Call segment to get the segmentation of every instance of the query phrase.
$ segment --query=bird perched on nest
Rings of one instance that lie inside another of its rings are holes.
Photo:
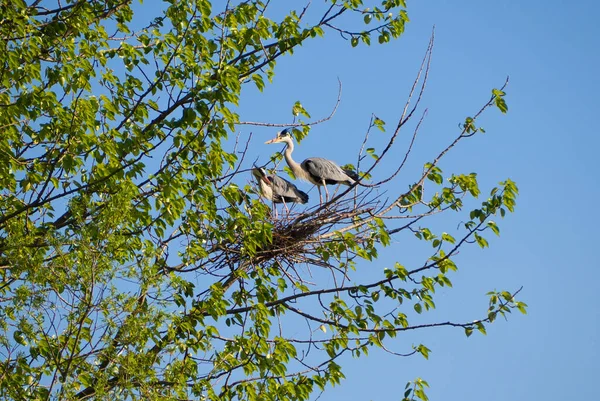
[[[329,195],[326,185],[330,185],[341,184],[351,186],[358,180],[358,175],[354,172],[350,170],[345,170],[332,161],[318,157],[311,157],[306,159],[300,164],[294,161],[292,157],[292,153],[294,149],[294,142],[287,128],[277,133],[277,137],[264,143],[266,144],[283,143],[287,144],[284,154],[285,159],[288,165],[296,177],[310,182],[316,185],[319,192],[320,202],[323,203],[320,187],[324,186],[327,202]]]
[[[275,215],[277,218],[277,210],[275,206],[276,203],[282,203],[289,214],[289,210],[286,203],[299,203],[304,204],[308,202],[309,196],[304,192],[300,190],[292,183],[276,175],[267,175],[266,171],[262,168],[254,167],[252,170],[252,174],[257,180],[260,190],[262,196],[274,203],[273,207],[275,210]]]

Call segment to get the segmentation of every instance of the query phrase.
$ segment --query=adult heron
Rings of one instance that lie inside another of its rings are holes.
[[[324,186],[327,202],[329,195],[326,185],[332,185],[341,184],[350,186],[358,180],[358,175],[354,172],[350,170],[345,170],[332,161],[318,157],[311,157],[306,159],[300,164],[294,161],[292,157],[292,153],[294,149],[294,142],[287,128],[277,133],[277,137],[264,143],[266,144],[283,143],[287,144],[284,154],[285,159],[288,165],[296,177],[310,182],[316,185],[319,192],[320,203],[323,204],[320,186]]]
[[[308,202],[309,196],[304,192],[300,190],[292,183],[276,175],[267,175],[266,171],[262,168],[255,167],[251,170],[259,185],[261,195],[274,203],[273,207],[275,210],[275,215],[277,218],[277,210],[275,206],[276,203],[283,203],[286,210],[289,214],[289,210],[286,203],[299,203],[304,204]]]

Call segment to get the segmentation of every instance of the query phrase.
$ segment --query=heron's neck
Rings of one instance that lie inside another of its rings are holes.
[[[284,155],[286,162],[298,180],[299,179],[308,180],[308,177],[306,173],[302,168],[300,164],[295,161],[292,157],[292,153],[294,149],[294,145],[292,141],[286,141],[287,146],[285,150]]]

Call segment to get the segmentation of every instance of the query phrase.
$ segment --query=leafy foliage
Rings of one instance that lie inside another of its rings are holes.
[[[481,113],[493,105],[507,112],[504,88],[496,90],[478,114],[466,119],[461,131],[406,190],[384,202],[376,194],[395,178],[411,152],[412,142],[393,175],[373,183],[376,168],[385,160],[401,129],[405,129],[422,97],[407,105],[385,147],[379,151],[365,143],[358,160],[370,155],[368,167],[357,166],[362,183],[338,195],[328,204],[275,221],[244,180],[251,165],[232,136],[240,122],[237,106],[248,83],[262,91],[273,78],[279,58],[290,55],[305,42],[340,33],[353,46],[370,43],[373,36],[382,44],[400,36],[409,20],[402,0],[365,3],[360,0],[332,1],[271,14],[269,2],[167,1],[141,5],[121,0],[59,2],[18,0],[2,7],[0,65],[0,214],[0,397],[4,399],[114,399],[307,400],[312,393],[340,383],[344,376],[337,357],[348,352],[358,358],[407,330],[448,325],[465,330],[467,335],[515,309],[524,313],[527,306],[508,291],[492,292],[486,317],[467,323],[410,323],[412,318],[433,308],[436,288],[453,286],[450,277],[458,268],[452,259],[459,249],[472,243],[489,247],[485,234],[501,232],[492,217],[514,211],[517,187],[510,179],[500,183],[480,205],[465,215],[469,218],[457,233],[438,233],[420,224],[440,212],[461,213],[467,199],[481,196],[475,173],[444,176],[439,160],[458,143],[484,130],[475,125]],[[373,282],[355,282],[352,274],[361,260],[373,262],[382,247],[390,246],[392,236],[408,233],[431,245],[432,252],[422,266],[408,268],[398,263]],[[408,384],[403,399],[425,399],[426,382],[420,379]],[[311,284],[307,271],[312,266],[331,278],[332,286]],[[286,327],[301,318],[309,324],[308,332],[299,335]],[[308,134],[311,123],[299,120],[293,133],[300,139]],[[299,101],[292,108],[294,117],[312,118]],[[431,350],[421,343],[410,351],[427,358]],[[386,133],[386,122],[374,116],[370,126]],[[415,86],[429,67],[431,44]],[[393,227],[399,217],[405,224]]]

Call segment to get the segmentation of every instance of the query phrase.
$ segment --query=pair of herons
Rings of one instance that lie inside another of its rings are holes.
[[[285,149],[284,156],[285,160],[297,179],[301,179],[312,183],[317,186],[321,205],[323,201],[320,187],[324,186],[327,202],[329,195],[326,185],[337,185],[342,184],[350,186],[355,183],[358,178],[357,174],[350,170],[345,170],[332,161],[318,157],[314,157],[308,158],[301,163],[294,162],[292,155],[294,148],[293,140],[288,129],[284,129],[275,136],[277,137],[264,143],[266,144],[283,143],[287,145]],[[307,194],[299,189],[292,183],[276,175],[268,175],[264,169],[256,167],[252,169],[252,173],[257,179],[262,196],[274,203],[283,203],[285,207],[288,211],[286,203],[307,203],[309,198]]]

